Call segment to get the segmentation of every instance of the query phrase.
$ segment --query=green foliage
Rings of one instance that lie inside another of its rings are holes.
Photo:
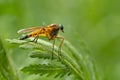
[[[18,80],[18,79],[14,70],[13,71],[13,66],[11,64],[6,52],[1,41],[1,38],[0,41],[0,80]]]
[[[96,75],[92,76],[92,75],[96,73],[95,69],[94,64],[96,64],[100,74],[99,76],[105,77],[101,80],[120,80],[120,60],[119,62],[120,54],[120,8],[120,0],[0,0],[0,33],[3,45],[4,45],[5,51],[8,55],[6,56],[9,57],[13,64],[13,66],[17,71],[17,73],[21,73],[19,75],[20,80],[60,80],[62,79],[58,79],[51,77],[47,78],[43,76],[38,79],[33,75],[29,75],[28,77],[26,73],[19,72],[19,69],[24,66],[28,64],[38,63],[45,62],[51,58],[51,51],[50,47],[45,47],[42,45],[32,46],[33,44],[32,43],[22,44],[19,49],[16,45],[12,45],[6,42],[5,39],[10,38],[15,38],[17,39],[20,35],[16,33],[20,29],[37,26],[48,25],[54,23],[58,23],[63,24],[65,29],[64,28],[65,32],[64,34],[60,32],[61,35],[64,35],[64,38],[68,40],[73,45],[70,49],[70,45],[68,48],[66,44],[65,43],[63,47],[62,48],[68,56],[66,57],[72,58],[72,63],[74,63],[79,70],[80,67],[83,76],[89,76],[90,73],[91,75],[92,79],[93,78],[98,76],[99,75]],[[28,52],[32,52],[33,50],[33,53],[39,53],[37,54],[31,54],[30,56],[34,55],[34,58],[26,57],[28,56]],[[86,43],[91,53],[89,53],[81,39],[83,39]],[[34,50],[38,49],[42,46],[43,50],[41,48],[38,52],[34,52]],[[54,58],[57,59],[59,57],[54,55]],[[66,80],[70,80],[74,78],[68,77],[70,78]],[[76,56],[76,52],[79,53],[79,57],[78,54]],[[91,60],[93,59],[94,59],[95,63]],[[64,76],[63,80],[65,80],[66,79]],[[23,41],[17,41],[21,43]],[[24,50],[20,48],[24,48],[26,50]],[[87,55],[90,54],[91,56]],[[64,54],[64,52],[61,53]],[[38,58],[36,57],[39,56]],[[43,58],[42,60],[40,59]],[[91,58],[92,55],[92,59]]]
[[[70,76],[68,75],[70,75],[70,70],[68,68],[61,66],[56,65],[54,64],[55,65],[51,64],[46,64],[48,65],[44,64],[35,64],[31,65],[27,66],[29,67],[25,67],[21,70],[24,72],[29,72],[31,74],[40,74],[41,76],[46,74],[47,77],[54,75],[57,79],[57,77],[62,77],[66,75]]]
[[[33,58],[37,58],[41,60],[41,59],[43,60],[47,59],[48,61],[47,63],[31,64],[28,66],[23,67],[22,70],[23,72],[27,72],[31,74],[40,74],[41,76],[44,75],[48,76],[55,75],[53,76],[61,78],[66,75],[72,75],[70,74],[74,75],[74,78],[80,80],[99,80],[98,73],[97,74],[95,66],[94,64],[87,53],[86,52],[86,57],[81,54],[83,53],[79,53],[69,42],[65,40],[64,45],[65,43],[64,50],[62,50],[62,53],[60,59],[60,61],[58,57],[59,57],[59,56],[57,52],[58,48],[55,46],[54,56],[54,60],[51,60],[51,52],[52,44],[43,40],[39,39],[37,44],[32,42],[22,41],[21,43],[21,40],[12,39],[8,39],[6,40],[10,42],[11,43],[20,44],[19,48],[22,44],[22,48],[28,49],[32,52],[31,53],[30,57]],[[44,47],[44,51],[43,49]]]

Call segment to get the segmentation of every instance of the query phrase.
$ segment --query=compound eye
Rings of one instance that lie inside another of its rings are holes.
[[[60,29],[63,30],[64,28],[62,24],[59,24]]]

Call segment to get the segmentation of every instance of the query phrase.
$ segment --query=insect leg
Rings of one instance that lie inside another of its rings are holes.
[[[35,38],[30,42],[34,42],[36,38],[35,36]]]
[[[36,38],[34,42],[37,43],[37,41],[39,37],[37,35]]]
[[[61,48],[63,44],[64,40],[64,38],[62,37],[55,37],[62,40],[61,41],[61,42],[58,49],[58,54],[60,60],[61,52]]]
[[[55,39],[53,41],[52,53],[52,60],[53,58],[53,53],[54,51]]]
[[[38,37],[37,35],[33,40],[34,41],[30,41],[33,42],[37,43]]]

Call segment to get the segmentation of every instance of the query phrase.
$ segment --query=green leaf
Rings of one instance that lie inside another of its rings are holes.
[[[50,54],[46,52],[36,51],[30,52],[33,53],[29,56],[32,58],[39,58],[50,59],[51,58],[51,54]],[[55,59],[58,57],[54,56]]]
[[[25,49],[40,49],[38,50],[44,51],[44,49],[41,45],[35,44],[34,43],[29,41],[29,42],[23,40],[11,39],[7,39],[5,40],[13,44],[20,44],[20,46],[18,47]]]
[[[26,43],[27,41],[14,39],[6,39],[6,41],[10,42],[8,43],[20,44]]]
[[[12,65],[11,64],[6,52],[0,39],[0,80],[18,80],[18,78],[14,70]]]
[[[35,65],[30,65],[26,67],[25,66],[22,70],[23,72],[27,72],[31,74],[40,74],[41,76],[46,74],[46,76],[52,76],[53,75],[55,77],[62,77],[66,75],[64,74],[69,75],[70,75],[70,70],[68,68],[61,66],[49,64],[45,65],[47,64],[41,64],[43,65],[39,64],[33,64]]]
[[[64,42],[63,49],[61,52],[61,56],[58,55],[58,48],[59,47],[55,46],[54,54],[54,58],[55,60],[57,59],[61,64],[58,63],[55,64],[54,63],[56,62],[52,61],[54,62],[49,62],[49,65],[45,64],[43,67],[43,64],[32,64],[29,66],[23,68],[22,71],[31,73],[32,74],[36,74],[34,73],[42,75],[42,74],[45,75],[46,74],[51,75],[49,74],[54,75],[56,74],[57,77],[57,74],[60,78],[63,77],[62,75],[66,75],[70,73],[74,75],[76,79],[81,80],[99,80],[98,74],[96,70],[96,67],[89,55],[89,52],[85,45],[83,41],[81,41],[81,47],[83,48],[81,52],[77,52],[79,51],[69,42],[65,40]],[[13,38],[14,42],[11,40],[8,41],[12,41],[14,43],[22,43],[22,44],[19,45],[24,47],[21,48],[23,48],[29,49],[33,52],[31,54],[31,58],[47,59],[51,61],[51,56],[52,44],[46,41],[39,39],[38,38],[38,43],[34,43],[28,42],[24,43],[23,41],[23,44],[20,40],[17,42],[18,41],[14,39]],[[69,70],[67,74],[65,69]],[[60,64],[64,65],[64,67],[59,67],[62,65]],[[60,76],[59,74],[61,74],[61,77]],[[54,68],[53,65],[53,63],[54,64]],[[59,59],[60,56],[60,61]],[[52,71],[53,69],[53,73]],[[42,50],[43,49],[45,50]]]

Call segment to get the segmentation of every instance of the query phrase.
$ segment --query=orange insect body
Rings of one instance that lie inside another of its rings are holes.
[[[61,28],[62,32],[65,32],[63,30],[63,26],[61,25],[56,24],[52,24],[44,27],[36,27],[24,29],[18,31],[18,33],[22,33],[32,31],[32,32],[20,38],[20,40],[23,40],[27,38],[32,37],[45,36],[50,40],[54,39],[57,35],[60,28]]]
[[[63,25],[59,24],[52,24],[47,26],[41,27],[36,27],[24,29],[18,31],[18,33],[20,33],[31,32],[26,35],[20,38],[20,40],[22,40],[26,39],[30,37],[35,37],[33,41],[33,42],[37,42],[38,38],[38,37],[43,36],[47,37],[49,40],[54,40],[53,45],[53,49],[54,51],[55,38],[57,38],[62,39],[61,43],[59,47],[58,53],[60,53],[61,47],[63,43],[64,39],[63,37],[57,37],[59,31],[60,29],[63,33],[64,32],[63,29],[64,29]],[[51,52],[53,53],[53,51]],[[54,54],[52,54],[52,55],[53,55]]]

